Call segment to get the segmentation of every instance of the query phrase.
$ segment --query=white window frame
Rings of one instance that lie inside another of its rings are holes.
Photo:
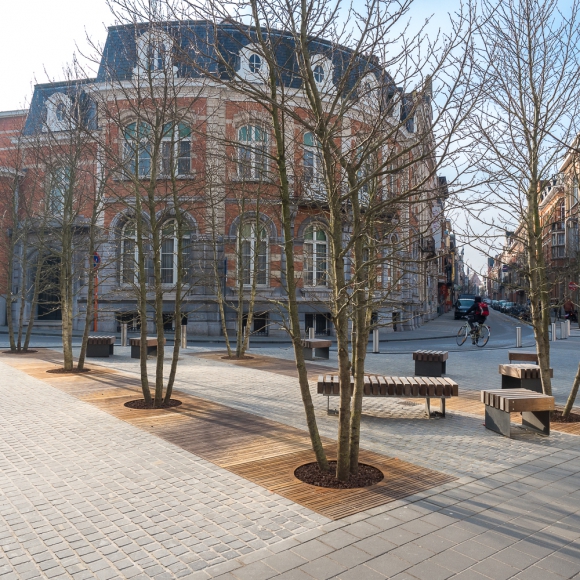
[[[54,169],[50,176],[49,190],[46,202],[47,211],[54,217],[61,217],[64,211],[65,199],[67,195],[67,190],[70,186],[70,168],[63,166],[59,166]]]
[[[238,258],[242,260],[242,273],[244,286],[251,286],[253,282],[254,269],[255,259],[258,258],[257,280],[256,287],[267,287],[269,278],[269,239],[266,226],[261,223],[259,227],[262,235],[256,236],[256,223],[251,221],[245,221],[240,226],[242,229],[239,239]],[[264,251],[260,253],[260,247],[256,252],[256,244],[263,244]]]
[[[72,113],[73,103],[71,99],[65,93],[57,92],[48,97],[46,104],[46,121],[43,127],[43,132],[47,132],[51,131],[56,132],[64,131],[73,129],[75,125]]]
[[[138,256],[137,237],[136,224],[134,220],[129,220],[124,225],[121,231],[121,266],[120,277],[122,285],[133,284],[138,284]],[[129,258],[127,244],[129,242],[133,243],[133,249],[132,253],[133,261],[131,268],[133,275],[131,280],[126,280],[127,259]],[[133,229],[133,235],[129,236],[127,234],[127,230],[131,228]]]
[[[123,156],[125,172],[131,176],[141,178],[148,178],[151,174],[152,158],[150,137],[152,130],[151,126],[147,123],[143,121],[135,121],[126,125],[123,129]],[[134,132],[134,136],[129,136],[128,132],[133,125],[135,127]],[[143,134],[139,133],[141,128],[148,128]],[[137,167],[135,167],[135,156],[137,159]]]
[[[328,274],[329,252],[328,235],[325,229],[318,223],[308,225],[304,231],[303,252],[303,276],[304,286],[309,287],[328,287]],[[318,240],[316,235],[320,232],[324,234],[324,240]],[[312,238],[307,239],[308,232],[312,232]],[[322,247],[324,252],[319,252]]]
[[[265,181],[269,167],[268,150],[268,143],[269,145],[268,132],[260,125],[247,124],[238,128],[237,133],[237,176],[239,180],[258,181]],[[263,137],[263,139],[257,139],[258,131]]]
[[[161,146],[161,162],[160,173],[162,177],[179,176],[186,176],[191,175],[191,127],[184,123],[178,123],[174,125],[165,125]],[[188,132],[187,136],[181,137],[182,130]]]

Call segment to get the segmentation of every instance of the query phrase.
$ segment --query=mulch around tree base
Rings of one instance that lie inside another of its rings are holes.
[[[138,409],[145,410],[143,409],[163,408],[167,408],[176,407],[182,405],[182,401],[175,399],[171,399],[168,403],[160,405],[162,407],[153,407],[153,405],[148,405],[145,403],[145,399],[139,399],[126,402],[123,406],[133,409]]]
[[[550,418],[551,422],[556,423],[576,423],[580,422],[580,414],[571,412],[568,417],[564,418],[562,415],[562,411],[557,410],[551,412]]]
[[[38,352],[37,350],[29,349],[25,351],[24,350],[18,351],[12,351],[10,350],[2,351],[2,354],[13,354],[18,355],[33,354]]]
[[[252,360],[255,358],[254,357],[247,355],[245,355],[241,357],[236,357],[235,355],[229,356],[228,355],[220,357],[225,360]]]
[[[50,369],[46,371],[47,373],[56,374],[75,374],[86,373],[90,372],[91,369],[85,369],[87,368],[81,369],[74,368],[71,370],[67,370],[63,368],[58,368],[54,369]]]
[[[340,489],[349,489],[366,487],[374,485],[378,483],[384,479],[384,474],[378,469],[372,466],[360,463],[358,473],[356,476],[351,475],[347,481],[338,481],[335,476],[337,461],[329,461],[329,471],[325,472],[320,470],[317,463],[310,463],[300,466],[295,470],[294,475],[300,480],[308,484],[321,487]]]

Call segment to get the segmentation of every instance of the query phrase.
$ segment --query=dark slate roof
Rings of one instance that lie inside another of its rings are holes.
[[[44,122],[46,118],[46,112],[45,103],[54,93],[61,93],[65,94],[75,103],[79,102],[79,110],[81,115],[81,119],[85,126],[92,128],[96,128],[96,107],[93,101],[89,97],[85,89],[87,85],[94,83],[95,79],[85,79],[72,81],[41,84],[35,85],[34,91],[23,133],[29,135],[41,131]]]
[[[155,23],[155,29],[160,29],[175,39],[174,62],[178,69],[178,77],[194,78],[200,76],[200,70],[220,74],[227,80],[227,71],[220,68],[222,59],[237,68],[240,50],[256,37],[256,28],[244,27],[238,23],[227,20],[215,25],[208,21],[191,21]],[[85,122],[96,124],[96,108],[82,88],[87,83],[130,80],[137,62],[136,39],[148,29],[149,23],[108,27],[108,34],[96,79],[36,85],[24,133],[30,134],[41,129],[45,116],[45,102],[54,92],[63,92],[74,100],[79,98],[83,100],[81,108]],[[286,85],[297,89],[300,85],[294,40],[288,33],[273,31],[271,36],[278,63],[283,70],[282,78]],[[351,72],[348,84],[352,87],[356,78],[373,72],[386,92],[385,99],[400,91],[395,85],[388,73],[381,69],[373,57],[361,57]],[[311,52],[326,55],[333,60],[335,81],[343,74],[352,54],[348,48],[338,47],[323,39],[313,38],[309,41]],[[402,118],[406,119],[412,107],[407,104],[402,107]],[[407,125],[412,124],[412,118],[408,118]]]

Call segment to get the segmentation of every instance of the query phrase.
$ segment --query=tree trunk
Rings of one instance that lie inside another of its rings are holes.
[[[571,412],[580,386],[580,363],[578,368],[571,391],[568,398],[564,409],[562,415],[564,418],[568,418]]]

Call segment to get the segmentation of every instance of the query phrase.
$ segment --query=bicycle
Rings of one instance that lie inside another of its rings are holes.
[[[464,325],[460,327],[456,337],[457,345],[462,346],[470,335],[478,347],[484,347],[487,343],[491,334],[491,328],[485,324],[480,324],[474,321],[474,329],[472,330],[467,320]]]

